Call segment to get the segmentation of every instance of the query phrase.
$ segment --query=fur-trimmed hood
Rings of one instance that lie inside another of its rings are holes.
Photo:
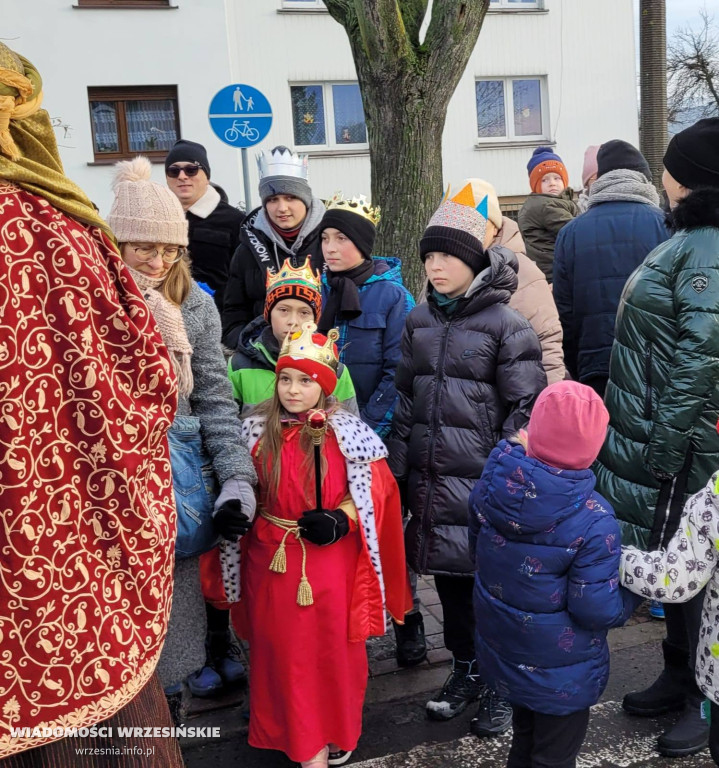
[[[705,227],[712,227],[719,228],[719,187],[699,187],[690,192],[688,196],[681,200],[671,213],[671,223],[674,230],[690,230]]]

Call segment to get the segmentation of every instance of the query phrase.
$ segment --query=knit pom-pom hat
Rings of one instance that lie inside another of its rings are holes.
[[[573,381],[560,381],[549,386],[541,392],[533,408],[527,430],[528,436],[527,455],[555,468],[561,469],[580,470],[589,468],[597,457],[604,442],[609,421],[609,414],[601,398],[592,388]]]
[[[132,160],[118,162],[112,186],[115,197],[107,220],[119,243],[141,242],[183,246],[188,246],[188,224],[182,207],[177,197],[166,187],[151,181],[152,165],[146,157],[138,156]]]
[[[561,177],[565,188],[569,186],[568,174],[561,158],[548,147],[538,147],[534,151],[527,165],[530,185],[532,192],[537,193],[541,192],[541,183],[543,176],[549,173],[556,173]]]

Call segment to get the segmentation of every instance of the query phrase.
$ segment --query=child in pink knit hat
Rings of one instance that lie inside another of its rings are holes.
[[[474,558],[475,643],[479,673],[489,689],[511,702],[513,709],[513,737],[507,767],[550,765],[573,768],[588,727],[589,709],[600,698],[609,677],[608,629],[625,623],[637,601],[619,585],[620,531],[612,508],[594,489],[596,478],[591,469],[605,438],[609,417],[601,398],[589,387],[569,380],[549,385],[537,398],[522,444],[503,441],[493,450],[469,501],[469,546]]]

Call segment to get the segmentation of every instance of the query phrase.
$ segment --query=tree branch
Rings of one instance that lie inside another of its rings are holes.
[[[429,78],[435,73],[440,73],[447,67],[446,56],[448,51],[455,51],[460,40],[464,42],[464,47],[468,46],[470,51],[474,48],[491,0],[434,0],[431,19],[423,47],[429,52],[427,67]],[[453,91],[464,70],[464,65],[460,71],[453,72],[447,87]]]
[[[420,47],[419,36],[419,32],[427,12],[428,0],[398,0],[399,11],[404,22],[407,37],[411,45],[416,49]]]

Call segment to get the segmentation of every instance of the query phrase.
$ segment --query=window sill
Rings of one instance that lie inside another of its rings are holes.
[[[308,15],[317,14],[328,15],[329,11],[325,8],[301,8],[283,8],[277,9],[277,14],[302,15]]]
[[[505,15],[542,15],[550,13],[548,9],[533,8],[519,9],[498,8],[496,9],[489,9],[486,14],[491,15],[498,14]]]
[[[296,151],[303,154],[307,154],[313,158],[320,157],[325,157],[329,158],[338,157],[354,157],[369,156],[369,148],[351,149],[322,149],[315,150],[308,148],[296,147]]]
[[[479,151],[487,149],[501,149],[522,148],[548,146],[556,146],[556,141],[548,139],[533,139],[524,141],[513,140],[509,141],[476,141],[474,147],[475,150]]]
[[[120,157],[96,160],[87,162],[86,165],[90,167],[95,166],[108,166],[116,164],[118,162],[126,160],[131,160],[138,156],[138,153],[134,153],[129,155]],[[162,157],[150,157],[146,155],[142,155],[145,157],[153,164],[164,164],[166,158]]]
[[[71,6],[73,9],[82,10],[96,10],[100,9],[107,10],[113,10],[118,9],[123,10],[174,10],[178,9],[178,5],[169,5],[165,3],[157,2],[159,3],[143,2],[142,4],[130,2],[124,3],[108,3],[99,2],[91,3],[75,4]]]

